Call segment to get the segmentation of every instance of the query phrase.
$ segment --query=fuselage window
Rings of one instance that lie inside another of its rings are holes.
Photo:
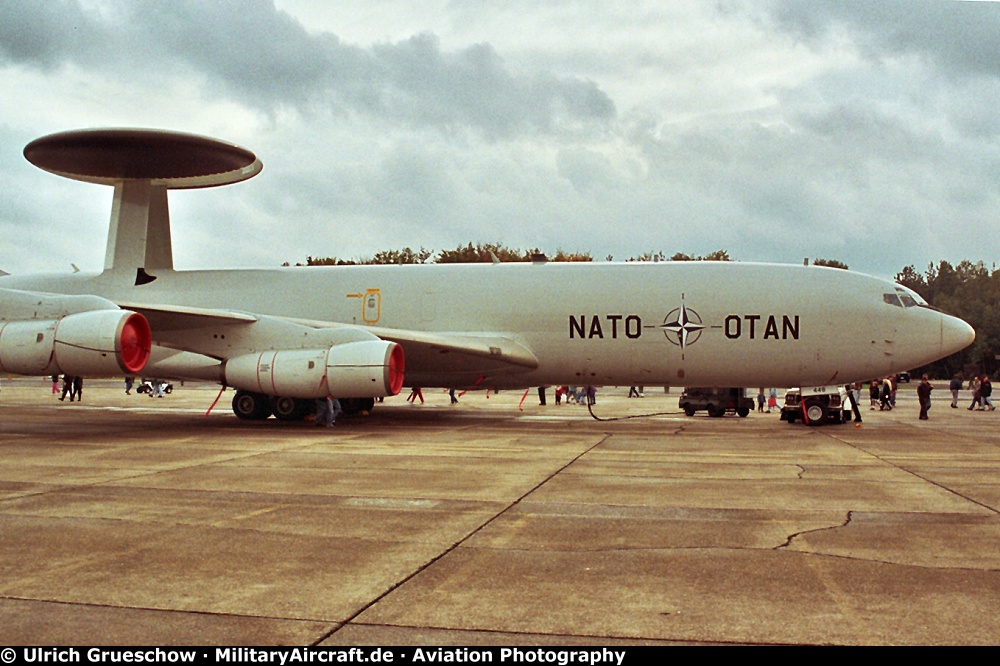
[[[883,298],[884,302],[897,307],[904,307],[899,298],[896,294],[890,293],[884,293]]]

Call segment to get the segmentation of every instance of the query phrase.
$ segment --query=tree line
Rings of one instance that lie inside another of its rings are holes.
[[[548,261],[563,262],[591,262],[595,260],[590,252],[569,252],[559,249],[553,254],[547,254],[537,247],[525,250],[510,248],[500,243],[470,243],[453,248],[436,251],[421,247],[417,251],[409,247],[379,251],[372,256],[349,259],[334,256],[324,257],[307,257],[305,264],[297,262],[296,266],[325,266],[471,263],[511,262],[527,262],[543,257]],[[721,249],[705,255],[695,255],[678,252],[668,257],[663,251],[652,251],[626,258],[626,262],[703,261],[733,261],[728,252]],[[814,265],[848,269],[847,264],[834,259],[817,259],[812,260]],[[605,261],[613,261],[614,257],[608,254]],[[291,265],[285,261],[284,266]]]
[[[379,251],[372,256],[349,259],[334,256],[324,257],[307,257],[306,263],[297,263],[296,266],[323,266],[425,264],[516,262],[528,262],[543,257],[548,261],[563,262],[592,262],[595,258],[588,252],[569,252],[559,249],[553,254],[544,253],[540,248],[522,249],[510,248],[500,243],[470,243],[453,248],[436,251],[421,247],[417,251],[409,247]],[[690,261],[732,261],[727,251],[718,250],[703,256],[686,254],[678,252],[668,258],[663,252],[647,252],[624,260],[630,262]],[[605,261],[612,261],[614,256],[608,255]],[[816,260],[818,265],[831,265],[818,263],[825,260]],[[285,266],[291,265],[286,261]]]

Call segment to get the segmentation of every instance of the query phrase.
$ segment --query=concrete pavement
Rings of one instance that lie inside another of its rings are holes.
[[[779,422],[776,414],[718,418],[677,414],[677,392],[648,389],[644,399],[626,399],[627,388],[601,390],[595,412],[604,417],[657,416],[597,422],[578,406],[539,405],[533,390],[518,410],[521,394],[470,392],[452,407],[445,392],[425,390],[426,405],[411,406],[396,396],[367,416],[340,420],[332,431],[301,424],[239,422],[228,409],[229,392],[210,417],[203,415],[218,391],[206,386],[179,387],[164,400],[124,394],[119,382],[88,382],[82,404],[59,403],[41,379],[3,380],[0,404],[0,642],[6,644],[461,644],[767,643],[842,644],[1000,643],[1000,414],[949,409],[942,384],[928,422],[918,422],[915,395],[904,387],[895,412],[863,412],[865,424],[813,428]]]

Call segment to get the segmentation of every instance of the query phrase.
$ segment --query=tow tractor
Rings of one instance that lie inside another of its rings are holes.
[[[785,401],[780,414],[780,420],[786,421],[791,424],[801,419],[806,425],[817,426],[829,423],[843,423],[843,408],[845,397],[843,389],[839,387],[820,386],[815,387],[792,388],[786,392]]]

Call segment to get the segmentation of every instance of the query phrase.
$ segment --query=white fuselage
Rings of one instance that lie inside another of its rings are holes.
[[[119,303],[159,304],[238,311],[315,322],[333,322],[367,328],[383,338],[386,330],[504,337],[527,349],[537,360],[537,366],[469,363],[446,353],[407,352],[406,385],[453,387],[476,385],[519,387],[556,384],[718,386],[801,386],[859,381],[902,371],[936,360],[970,344],[975,334],[965,322],[923,305],[904,306],[883,295],[900,295],[904,290],[891,282],[844,270],[814,267],[723,262],[667,262],[659,263],[570,263],[323,267],[214,271],[150,271],[157,279],[136,287],[133,273],[117,270],[96,274],[0,278],[0,287],[68,294],[95,294]]]

